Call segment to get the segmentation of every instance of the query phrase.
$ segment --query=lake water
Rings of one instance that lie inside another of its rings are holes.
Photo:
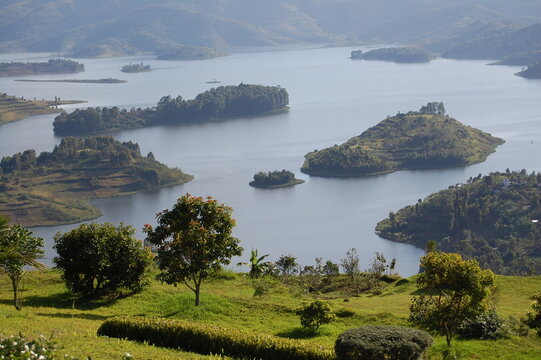
[[[177,198],[186,193],[204,196],[210,195],[233,207],[237,225],[235,232],[245,250],[244,260],[252,247],[274,260],[283,254],[294,254],[302,265],[313,264],[315,256],[339,262],[349,248],[356,248],[361,258],[361,267],[367,268],[375,252],[383,252],[387,258],[397,258],[397,270],[406,277],[417,272],[421,249],[381,239],[374,232],[375,224],[389,213],[437,191],[481,173],[509,169],[541,170],[541,82],[512,76],[520,67],[486,66],[486,61],[458,61],[439,59],[427,64],[398,64],[382,62],[352,61],[348,57],[353,48],[323,48],[306,46],[241,52],[226,57],[203,61],[159,61],[149,57],[82,60],[87,71],[77,74],[28,76],[33,79],[81,79],[116,78],[129,80],[123,84],[36,83],[15,82],[13,77],[0,79],[0,91],[27,98],[44,98],[79,99],[89,101],[85,106],[153,107],[163,95],[181,96],[188,99],[213,86],[205,82],[217,78],[223,85],[245,83],[280,85],[289,91],[290,112],[272,116],[184,127],[157,127],[117,132],[113,134],[118,140],[139,142],[143,154],[152,151],[158,160],[194,175],[195,179],[188,184],[129,196],[94,201],[104,214],[98,222],[128,223],[136,227],[142,239],[142,224],[153,223],[155,212],[171,207]],[[443,101],[449,114],[464,123],[491,133],[506,140],[484,163],[466,167],[441,170],[404,171],[373,177],[339,179],[308,177],[298,171],[307,152],[343,142],[398,111],[416,110],[429,101]],[[61,140],[51,131],[54,115],[38,116],[0,127],[0,157],[30,148],[48,152]],[[247,185],[255,172],[282,169],[292,170],[307,183],[293,187],[269,190],[253,188]],[[47,242],[47,263],[53,257],[52,238],[57,231],[66,231],[76,225],[32,229]],[[125,75],[118,70],[130,61],[151,64],[153,72]],[[0,55],[0,61],[44,61],[47,54]],[[81,105],[65,106],[68,112]]]

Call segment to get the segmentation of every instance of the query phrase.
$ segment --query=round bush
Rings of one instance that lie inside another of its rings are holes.
[[[395,326],[366,326],[350,329],[339,335],[335,344],[335,350],[338,360],[379,360],[383,359],[394,360],[413,360],[420,359],[424,353],[433,343],[432,337],[424,331],[419,330],[407,327]]]

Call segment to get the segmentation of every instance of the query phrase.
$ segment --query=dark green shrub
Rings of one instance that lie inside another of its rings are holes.
[[[503,318],[498,315],[494,308],[472,319],[467,319],[459,329],[458,333],[461,337],[471,339],[499,339],[509,337],[509,330],[505,327]]]
[[[535,301],[531,305],[533,312],[526,313],[526,318],[523,322],[530,328],[536,330],[538,336],[541,337],[541,291],[530,298]]]
[[[98,330],[98,335],[146,342],[153,345],[167,347],[205,354],[220,354],[240,358],[252,358],[264,360],[335,360],[334,354],[330,349],[297,340],[285,339],[267,335],[224,328],[217,326],[157,318],[137,317],[124,317],[106,320]]]
[[[339,335],[335,343],[335,352],[339,360],[379,360],[383,359],[390,360],[413,360],[420,359],[426,350],[433,344],[433,340],[429,334],[423,331],[407,327],[393,326],[366,326],[350,329]]]
[[[318,330],[321,325],[329,323],[334,320],[336,316],[335,316],[329,303],[325,301],[321,300],[316,300],[312,302],[305,304],[301,306],[296,309],[296,314],[300,317],[301,325],[306,328],[313,330],[314,332]]]

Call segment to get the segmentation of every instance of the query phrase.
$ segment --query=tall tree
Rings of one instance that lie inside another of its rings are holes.
[[[240,256],[243,250],[239,245],[239,240],[231,235],[236,221],[231,217],[232,209],[224,204],[220,204],[210,196],[205,199],[187,194],[178,199],[171,211],[167,209],[157,214],[157,221],[158,225],[154,228],[147,224],[144,229],[147,235],[146,241],[158,247],[158,265],[161,272],[158,276],[158,280],[175,285],[183,283],[195,293],[195,305],[200,306],[200,292],[202,282],[223,265],[229,264],[233,256]]]

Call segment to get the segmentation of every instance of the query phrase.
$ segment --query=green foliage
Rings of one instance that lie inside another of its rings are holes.
[[[7,76],[56,73],[75,73],[84,71],[84,65],[75,61],[64,59],[51,59],[46,62],[36,63],[24,62],[18,62],[0,63],[0,77]]]
[[[125,338],[142,342],[146,342],[150,344],[206,354],[221,354],[238,358],[244,357],[265,360],[331,360],[335,358],[333,352],[321,346],[293,340],[279,338],[267,335],[224,328],[217,326],[154,318],[114,318],[105,321],[98,330],[98,335],[121,338]]]
[[[463,338],[474,339],[499,339],[509,337],[510,333],[509,329],[506,326],[503,318],[498,314],[494,308],[490,308],[489,310],[472,319],[468,319],[458,328],[458,335]]]
[[[536,294],[532,298],[533,302],[531,306],[534,312],[527,313],[526,318],[524,322],[528,327],[537,331],[537,335],[541,338],[541,292]]]
[[[464,125],[449,116],[444,116],[445,110],[442,103],[429,103],[417,112],[399,113],[395,116],[385,119],[375,126],[370,128],[358,136],[350,139],[344,144],[313,152],[307,154],[301,171],[310,175],[331,176],[361,176],[405,169],[436,168],[459,166],[484,161],[489,154],[493,152],[497,145],[503,144],[503,140],[481,131]]]
[[[360,273],[360,269],[359,265],[360,261],[356,249],[352,248],[346,252],[345,257],[341,261],[341,265],[343,269],[345,274],[352,278],[357,277]]]
[[[279,171],[274,171],[266,173],[260,172],[254,175],[254,179],[250,184],[251,186],[258,187],[275,187],[287,185],[294,185],[303,182],[302,180],[296,179],[294,173],[291,172],[284,169],[285,170]]]
[[[312,302],[304,304],[304,305],[297,308],[295,312],[300,318],[301,325],[305,328],[308,328],[314,332],[318,332],[317,331],[321,325],[330,323],[331,321],[335,320],[336,316],[333,312],[332,308],[328,302],[321,300],[316,300]]]
[[[254,292],[253,296],[256,297],[268,295],[273,288],[277,286],[277,281],[273,278],[269,276],[260,276],[262,277],[255,278],[252,280],[251,285],[254,290]]]
[[[249,266],[250,268],[249,274],[250,278],[255,279],[261,276],[268,268],[270,263],[263,260],[269,256],[268,254],[260,256],[258,254],[258,250],[252,248],[249,262],[239,262],[236,266]]]
[[[164,210],[156,215],[158,225],[154,228],[146,224],[144,230],[147,235],[146,241],[158,247],[158,254],[157,261],[160,272],[158,279],[169,284],[177,285],[182,282],[196,294],[195,304],[200,305],[200,288],[203,281],[221,268],[222,265],[228,265],[232,257],[241,255],[243,249],[239,245],[239,240],[231,235],[236,221],[231,217],[232,209],[209,197],[205,199],[187,194],[178,199],[172,210]]]
[[[391,217],[380,222],[375,228],[383,238],[409,243],[421,248],[430,240],[435,240],[442,251],[459,253],[465,257],[477,259],[483,268],[491,268],[495,273],[521,275],[541,274],[541,229],[538,223],[531,220],[541,220],[541,175],[534,173],[528,174],[525,169],[519,172],[495,172],[488,175],[471,178],[464,184],[458,184],[431,195],[422,201],[399,210]]]
[[[375,60],[390,61],[400,63],[416,63],[429,62],[436,57],[424,49],[412,47],[395,47],[391,48],[382,48],[371,50],[365,53],[360,50],[354,51],[350,54],[352,59]]]
[[[173,98],[169,96],[162,97],[155,108],[120,110],[116,107],[110,108],[89,108],[85,110],[79,109],[69,114],[64,113],[55,118],[53,125],[55,133],[59,135],[82,134],[119,129],[136,128],[164,124],[171,124],[175,125],[201,122],[227,118],[258,115],[285,109],[290,101],[287,91],[280,87],[243,84],[236,86],[221,86],[199,94],[193,100],[185,100],[180,96]]]
[[[296,261],[296,257],[295,257],[291,254],[287,255],[282,255],[275,263],[281,275],[287,277],[295,274],[298,273],[298,264]]]
[[[41,337],[35,340],[30,340],[22,335],[5,337],[0,333],[0,359],[21,360],[52,360],[55,358],[52,351],[53,345],[48,339]]]
[[[122,224],[115,226],[109,223],[99,224],[93,223],[91,224],[84,224],[66,233],[57,233],[54,238],[57,255],[54,259],[55,266],[62,272],[62,277],[70,291],[84,295],[93,295],[101,292],[110,293],[116,292],[122,289],[127,289],[135,292],[141,290],[147,283],[146,272],[152,261],[150,251],[144,247],[141,241],[134,238],[135,231],[133,227]]]
[[[423,295],[413,298],[410,308],[410,322],[432,331],[436,331],[446,336],[447,345],[450,346],[452,339],[462,325],[468,320],[473,320],[488,309],[488,299],[495,281],[494,274],[489,270],[481,270],[476,260],[463,260],[459,254],[432,252],[421,258],[421,267],[423,271],[417,278],[417,284]]]
[[[335,344],[335,349],[338,360],[355,360],[359,359],[366,360],[415,360],[420,359],[429,347],[433,345],[433,340],[428,333],[413,328],[394,326],[366,326],[350,329],[339,335]]]

